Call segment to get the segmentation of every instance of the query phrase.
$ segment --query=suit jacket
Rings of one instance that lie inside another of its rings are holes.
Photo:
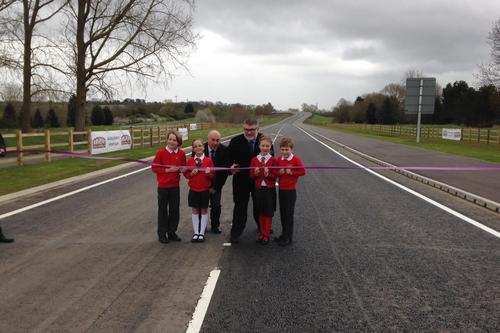
[[[0,133],[0,148],[4,148],[2,149],[6,150],[6,144],[4,140],[2,135]],[[0,154],[1,157],[5,156],[4,154]]]
[[[232,138],[228,146],[228,154],[232,164],[239,164],[240,167],[250,167],[252,158],[260,154],[260,149],[258,144],[261,134],[259,132],[255,141],[253,154],[249,147],[248,141],[243,134],[241,134]],[[255,186],[254,182],[250,177],[250,171],[247,169],[236,173],[233,177],[233,200],[236,202],[241,200],[246,197],[249,191],[253,191]],[[271,155],[274,156],[274,149],[272,144],[271,147]]]
[[[216,160],[212,161],[215,167],[225,167],[227,168],[231,166],[231,162],[228,157],[227,146],[221,143],[217,149],[215,155],[215,159]],[[225,184],[228,176],[228,171],[216,171],[215,182],[213,188],[218,192],[220,192]],[[204,143],[205,151],[205,156],[210,157],[210,152],[209,148],[208,143]],[[193,151],[191,156],[192,158],[195,154]]]

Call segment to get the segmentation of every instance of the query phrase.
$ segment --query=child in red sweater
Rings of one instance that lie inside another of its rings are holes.
[[[189,207],[192,207],[192,220],[194,232],[194,235],[191,242],[195,243],[198,242],[200,243],[205,241],[205,232],[208,222],[209,189],[211,185],[211,180],[215,175],[215,171],[209,171],[214,166],[212,160],[204,155],[204,142],[200,139],[194,139],[192,143],[192,150],[196,154],[187,161],[187,167],[197,167],[187,171],[183,174],[189,180],[188,185],[190,188],[188,198],[188,203]],[[204,170],[204,172],[199,172],[199,170]]]
[[[157,174],[158,187],[157,191],[158,195],[158,225],[157,234],[161,243],[168,243],[170,240],[179,242],[181,240],[176,233],[179,224],[180,190],[179,184],[180,182],[180,172],[186,171],[186,156],[184,151],[178,148],[182,143],[182,135],[177,131],[170,131],[167,135],[167,147],[160,149],[157,153],[153,162],[152,171]]]
[[[275,173],[279,178],[278,182],[279,186],[279,200],[282,230],[282,235],[273,240],[278,241],[280,246],[286,246],[292,243],[293,234],[294,210],[296,199],[296,185],[299,176],[304,176],[307,171],[303,168],[286,168],[289,167],[304,167],[301,161],[297,156],[293,155],[294,147],[293,139],[284,137],[280,142],[280,147],[281,155],[277,160],[277,165],[284,168],[278,169],[274,169]]]
[[[256,200],[259,213],[259,222],[261,233],[257,241],[264,245],[269,244],[269,240],[272,223],[272,219],[276,210],[276,197],[275,182],[277,177],[275,171],[268,169],[268,167],[277,165],[277,161],[270,153],[273,141],[269,135],[261,135],[259,142],[260,154],[253,158],[251,162],[250,177],[255,180],[255,200]]]

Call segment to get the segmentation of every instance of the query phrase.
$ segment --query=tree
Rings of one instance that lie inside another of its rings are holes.
[[[386,125],[392,125],[397,123],[397,117],[396,110],[394,104],[394,103],[390,97],[386,97],[382,105],[378,110],[378,119],[379,123]]]
[[[15,128],[17,123],[16,112],[14,107],[11,103],[7,103],[7,104],[4,110],[3,119],[3,125],[7,128]]]
[[[105,116],[103,111],[101,107],[99,105],[95,105],[92,109],[91,114],[91,123],[96,126],[104,125],[105,120]]]
[[[194,107],[192,103],[187,103],[184,109],[184,113],[188,114],[189,113],[193,113],[195,112]]]
[[[370,103],[369,103],[367,108],[366,111],[366,120],[368,124],[376,124],[377,122],[377,110],[376,105],[372,102]]]
[[[51,107],[46,117],[45,123],[47,127],[51,128],[55,128],[60,127],[60,125],[58,117],[55,112]]]
[[[68,105],[67,118],[66,122],[67,126],[69,126],[74,127],[75,123],[76,103],[76,95],[74,94],[72,94],[69,100]]]
[[[44,122],[43,118],[39,109],[37,108],[33,118],[32,120],[31,127],[34,128],[43,128],[44,126]]]
[[[488,63],[484,64],[478,65],[479,73],[474,76],[477,78],[481,86],[488,85],[492,85],[499,89],[500,89],[500,20],[499,20],[493,24],[492,31],[488,34],[487,41],[491,48],[490,55],[490,59]]]
[[[83,131],[85,126],[85,114],[87,91],[94,94],[101,93],[109,100],[116,93],[118,87],[137,85],[143,88],[149,83],[158,83],[167,86],[177,69],[187,69],[186,62],[200,35],[192,33],[194,0],[127,0],[123,1],[109,0],[78,0],[70,3],[66,12],[67,18],[65,35],[74,52],[74,59],[69,59],[67,63],[75,63],[72,69],[76,87],[77,107],[75,117],[75,131]]]
[[[59,13],[69,0],[60,0],[14,1],[4,0],[3,3],[10,3],[8,10],[3,11],[0,19],[1,29],[4,33],[2,44],[3,50],[1,63],[11,71],[12,78],[22,77],[23,101],[21,113],[22,117],[22,132],[26,133],[30,132],[31,105],[32,98],[37,95],[49,96],[60,89],[56,88],[57,84],[52,73],[62,68],[56,62],[62,58],[53,54],[58,49],[54,46],[58,43],[51,40],[53,34],[46,23]],[[45,29],[36,29],[43,25]]]
[[[105,106],[103,109],[104,119],[105,117],[104,124],[105,125],[113,125],[113,123],[114,119],[113,114],[109,106]]]

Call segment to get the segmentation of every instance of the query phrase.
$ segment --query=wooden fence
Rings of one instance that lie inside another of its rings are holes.
[[[337,128],[351,130],[368,130],[397,135],[417,136],[417,128],[409,126],[377,125],[369,124],[353,124],[333,123],[323,122],[322,125]],[[500,130],[472,128],[461,128],[461,141],[474,141],[478,143],[495,144],[500,147]],[[443,128],[431,127],[421,127],[420,136],[430,138],[442,138],[442,134]]]
[[[4,139],[11,138],[16,138],[16,149],[13,147],[8,147],[9,150],[15,150],[20,152],[17,155],[17,165],[24,165],[25,160],[26,161],[44,158],[46,162],[51,162],[53,154],[46,152],[43,157],[39,154],[33,155],[21,152],[27,150],[37,150],[37,149],[49,151],[54,150],[60,150],[69,152],[82,153],[92,155],[92,131],[89,129],[88,131],[78,132],[71,130],[67,132],[51,132],[49,129],[42,133],[23,133],[17,130],[16,134],[3,134]],[[172,130],[177,130],[180,128],[186,128],[190,129],[190,124],[177,124],[174,126],[162,126],[135,128],[134,127],[122,128],[130,130],[132,144],[130,149],[149,147],[157,145],[166,144],[166,133]],[[241,127],[241,124],[229,124],[197,123],[197,130],[224,128],[232,128]],[[4,158],[0,160],[0,164],[12,163],[13,158]],[[75,135],[83,136],[85,139],[81,141],[74,141]],[[44,137],[42,145],[39,137]],[[62,147],[62,149],[54,149],[54,148]]]

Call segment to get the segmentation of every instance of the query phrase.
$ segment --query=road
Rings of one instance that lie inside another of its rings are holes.
[[[223,247],[229,236],[232,207],[230,180],[223,191],[222,235],[208,234],[204,244],[190,244],[192,233],[190,207],[181,202],[180,243],[159,244],[156,235],[156,176],[142,165],[5,203],[0,204],[0,222],[17,241],[13,244],[0,244],[0,329],[8,332],[186,332],[208,277],[213,270],[221,270],[200,332],[369,332],[434,331],[491,332],[500,330],[500,320],[496,314],[500,303],[500,240],[494,230],[500,230],[497,214],[390,171],[308,169],[307,175],[298,182],[294,245],[282,248],[273,243],[265,247],[253,241],[258,235],[250,218],[240,244]],[[295,141],[295,152],[307,166],[351,166],[355,163],[370,163],[328,142],[320,143],[321,138],[294,125],[295,118],[260,131],[264,133],[292,136]],[[187,180],[181,181],[181,198],[187,198]],[[31,205],[60,196],[64,197],[28,210]],[[70,195],[66,194],[105,181],[106,183]],[[277,211],[274,228],[277,235],[281,230]]]

